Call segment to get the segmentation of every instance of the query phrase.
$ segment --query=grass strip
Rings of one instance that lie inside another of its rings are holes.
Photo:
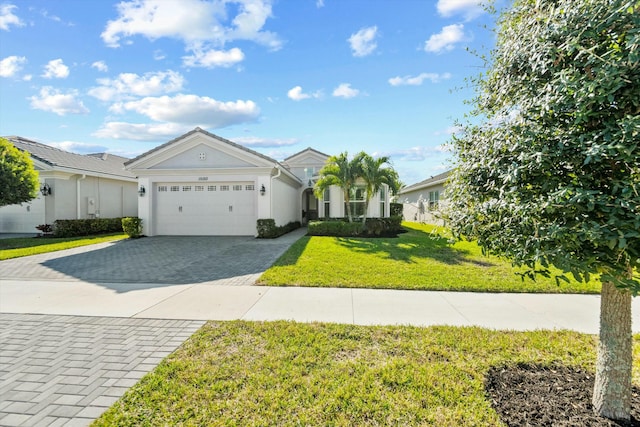
[[[484,393],[484,377],[491,366],[520,362],[564,365],[594,370],[596,337],[567,331],[502,332],[473,327],[434,327],[424,328],[404,326],[371,327],[329,324],[301,324],[290,322],[209,322],[131,389],[95,422],[94,426],[146,426],[169,425],[196,426],[305,426],[405,426],[426,425],[449,426],[503,426]]]
[[[60,238],[18,238],[0,239],[0,260],[4,260],[21,257],[51,252],[100,243],[121,240],[129,237],[123,233],[117,234],[113,234],[84,237]]]

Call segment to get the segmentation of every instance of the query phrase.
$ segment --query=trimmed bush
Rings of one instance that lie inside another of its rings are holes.
[[[321,236],[348,237],[383,237],[396,236],[402,229],[401,224],[402,218],[400,215],[387,218],[368,218],[363,228],[362,222],[349,222],[345,219],[340,219],[317,221],[311,221],[308,225],[308,235]]]
[[[142,236],[142,219],[137,217],[126,217],[121,219],[122,226],[122,230],[131,238],[138,238]]]
[[[99,234],[123,232],[121,218],[94,218],[92,219],[56,220],[53,225],[54,233],[55,237],[71,237],[92,235]]]
[[[258,238],[275,238],[301,227],[300,221],[291,222],[283,226],[277,226],[274,219],[257,219],[257,230]]]

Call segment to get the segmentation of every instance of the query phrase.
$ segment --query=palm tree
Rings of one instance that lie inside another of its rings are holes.
[[[398,191],[399,183],[397,172],[391,167],[389,157],[385,156],[374,158],[363,151],[356,156],[360,165],[360,178],[364,181],[365,189],[365,200],[363,226],[366,221],[369,203],[374,194],[380,191],[383,184],[386,184],[394,194]]]
[[[329,157],[325,165],[319,172],[320,177],[316,183],[314,191],[317,198],[321,199],[326,189],[333,185],[340,187],[344,195],[344,200],[346,207],[348,220],[352,223],[352,218],[350,206],[350,197],[351,191],[357,179],[361,175],[360,166],[360,162],[357,156],[351,160],[348,159],[348,153],[344,152],[339,155]]]

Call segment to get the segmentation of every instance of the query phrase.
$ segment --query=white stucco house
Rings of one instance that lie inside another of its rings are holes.
[[[138,200],[138,215],[143,221],[143,233],[148,236],[159,235],[256,235],[257,219],[274,219],[278,227],[297,220],[303,222],[322,217],[345,217],[345,208],[341,188],[331,187],[319,201],[312,192],[319,172],[329,156],[311,148],[306,149],[287,158],[281,162],[199,128],[195,129],[126,162],[124,167],[138,178],[140,196]],[[388,216],[389,193],[386,187],[371,200],[368,213],[370,217]],[[365,206],[361,191],[353,202],[355,209]]]
[[[28,203],[0,207],[0,233],[37,233],[36,226],[42,224],[51,224],[58,219],[111,218],[137,215],[138,206],[137,179],[131,172],[124,169],[125,158],[106,153],[87,155],[72,153],[17,136],[4,137],[20,150],[29,153],[39,175],[40,191],[37,198]]]
[[[414,222],[421,222],[442,225],[443,221],[438,215],[441,209],[446,203],[446,195],[445,186],[448,178],[451,171],[447,171],[401,189],[398,194],[398,202],[403,204],[403,220]]]

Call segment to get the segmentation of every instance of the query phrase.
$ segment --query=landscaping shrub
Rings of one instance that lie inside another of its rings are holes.
[[[91,235],[98,234],[122,232],[123,231],[121,218],[94,218],[92,219],[56,220],[53,225],[54,233],[55,237],[70,237]]]
[[[122,229],[130,238],[138,238],[142,236],[142,219],[137,217],[126,217],[121,219]]]
[[[393,216],[386,218],[368,218],[364,226],[361,222],[349,222],[345,219],[334,219],[318,221],[311,221],[308,226],[308,235],[321,236],[350,237],[370,237],[385,236],[383,237],[396,236],[402,230],[401,226],[402,216]]]
[[[275,238],[301,227],[301,225],[299,221],[290,222],[283,226],[277,226],[274,219],[257,219],[257,230],[258,238]]]

